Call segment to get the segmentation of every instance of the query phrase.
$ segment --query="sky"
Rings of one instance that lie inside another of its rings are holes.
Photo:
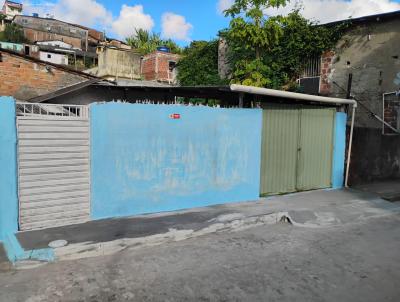
[[[217,36],[218,31],[228,26],[230,19],[223,16],[223,10],[229,7],[234,0],[104,0],[20,0],[24,5],[24,14],[29,15],[36,13],[43,17],[47,14],[64,21],[76,23],[106,31],[107,36],[123,40],[134,33],[136,27],[160,33],[163,38],[171,38],[181,45],[187,45],[193,40],[209,40]],[[345,19],[349,17],[356,17],[386,12],[400,10],[400,0],[292,0],[286,7],[279,9],[266,9],[266,15],[287,14],[298,4],[303,5],[302,14],[306,17],[322,23]]]

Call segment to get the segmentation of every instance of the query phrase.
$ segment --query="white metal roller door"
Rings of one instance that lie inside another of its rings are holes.
[[[57,107],[56,105],[35,105],[41,108],[40,114],[22,112],[17,118],[18,140],[19,202],[19,224],[21,230],[28,230],[52,227],[84,222],[89,220],[90,206],[90,170],[89,121],[86,107],[80,106]],[[46,114],[43,114],[42,108],[44,108]]]

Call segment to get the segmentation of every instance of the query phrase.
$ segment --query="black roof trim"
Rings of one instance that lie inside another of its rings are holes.
[[[79,71],[74,70],[64,66],[49,62],[44,61],[25,55],[19,53],[8,49],[0,48],[0,52],[8,53],[9,54],[15,56],[43,65],[47,65],[62,70],[66,72],[71,73],[92,79],[99,79],[98,77]]]
[[[95,79],[92,79],[82,82],[66,87],[60,89],[43,95],[39,96],[26,100],[28,102],[36,103],[40,103],[53,98],[67,94],[67,93],[75,91],[83,88],[103,80],[99,78]]]
[[[377,22],[385,20],[393,19],[397,17],[400,17],[400,10],[396,10],[398,11],[394,11],[390,12],[371,15],[370,15],[354,18],[349,17],[349,19],[340,20],[321,24],[319,25],[326,26],[332,26],[347,22],[351,22],[353,24],[357,24],[369,22]]]

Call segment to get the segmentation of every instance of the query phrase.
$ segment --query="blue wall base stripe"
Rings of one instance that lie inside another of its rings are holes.
[[[8,234],[4,236],[3,244],[7,254],[9,261],[14,264],[19,261],[26,260],[35,260],[40,261],[51,262],[55,260],[54,250],[50,248],[42,249],[28,250],[24,250],[18,241],[14,233]]]

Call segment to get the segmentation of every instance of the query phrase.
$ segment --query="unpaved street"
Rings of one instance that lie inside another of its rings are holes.
[[[386,217],[371,218],[340,226],[313,228],[294,226],[286,223],[257,227],[238,232],[212,234],[179,242],[174,242],[158,246],[129,249],[111,256],[60,262],[33,269],[9,272],[0,274],[0,302],[25,301],[33,302],[46,301],[225,301],[400,301],[400,215],[395,213]]]

